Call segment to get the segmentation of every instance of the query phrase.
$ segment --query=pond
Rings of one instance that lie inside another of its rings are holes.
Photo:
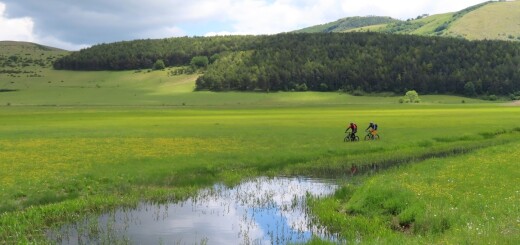
[[[140,203],[136,209],[118,209],[95,218],[62,227],[56,231],[48,232],[48,238],[53,242],[59,244],[168,244],[276,244],[299,243],[307,241],[314,236],[332,240],[336,240],[335,236],[314,224],[306,207],[306,196],[323,197],[332,194],[338,187],[336,182],[320,179],[275,177],[271,178],[263,177],[243,182],[232,189],[220,184],[200,191],[196,196],[181,202],[164,204]]]

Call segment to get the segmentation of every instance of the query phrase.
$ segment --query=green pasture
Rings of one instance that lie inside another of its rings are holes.
[[[492,217],[512,216],[519,208],[497,200],[511,194],[518,175],[512,166],[518,145],[520,108],[456,96],[423,95],[421,104],[398,104],[398,96],[384,94],[364,96],[354,96],[343,93],[299,92],[255,93],[192,91],[197,74],[171,76],[172,68],[162,71],[76,72],[42,69],[38,77],[0,75],[0,89],[9,90],[0,94],[0,243],[43,243],[46,228],[79,219],[87,214],[97,213],[119,206],[131,206],[142,200],[166,201],[184,198],[200,188],[219,182],[233,184],[248,177],[264,175],[299,175],[350,178],[353,166],[359,170],[356,174],[369,173],[373,166],[410,165],[373,176],[360,177],[337,193],[334,198],[315,202],[317,220],[333,228],[342,222],[361,234],[362,241],[401,241],[463,243],[474,234],[463,227],[465,219],[476,224],[481,221],[472,214],[452,211],[446,221],[433,221],[433,226],[449,222],[449,228],[436,233],[426,228],[415,230],[399,223],[408,216],[409,225],[425,227],[430,217],[417,214],[414,210],[440,216],[440,210],[448,205],[435,195],[414,196],[416,189],[442,181],[444,168],[458,168],[453,172],[461,173],[476,158],[477,164],[506,164],[492,173],[505,176],[498,189],[482,189],[482,195],[497,193],[490,200]],[[409,205],[400,206],[402,212],[390,215],[367,204],[365,209],[366,193],[377,192],[382,185],[384,194],[404,191],[397,200],[407,200]],[[360,126],[360,136],[370,121],[378,122],[382,141],[343,143],[345,126],[353,120]],[[463,179],[460,185],[451,186],[453,193],[451,203],[468,212],[477,209],[478,195],[463,196],[467,186],[481,188]],[[488,234],[496,234],[497,227],[513,224],[511,239],[518,242],[518,223],[497,223],[490,226]],[[494,182],[484,170],[476,166],[470,181]],[[332,201],[337,209],[319,210]],[[351,233],[338,229],[348,239],[353,239]],[[328,215],[338,220],[328,220]]]
[[[22,74],[12,77],[6,74],[0,74],[0,89],[14,90],[10,92],[0,92],[0,106],[189,106],[208,106],[212,107],[219,106],[248,107],[253,106],[295,106],[375,104],[398,104],[399,96],[393,95],[355,96],[339,92],[334,93],[312,92],[277,92],[273,93],[253,92],[235,92],[217,93],[205,91],[193,93],[195,79],[200,75],[171,75],[172,71],[179,68],[170,68],[162,71],[121,71],[117,72],[103,71],[82,72],[72,71],[59,71],[48,69],[42,69],[42,77],[26,77]],[[456,96],[430,95],[421,97],[423,103],[430,104],[448,103],[452,104],[471,103],[483,103],[482,101],[468,98],[463,98]]]
[[[333,197],[313,202],[312,208],[324,225],[339,233],[350,242],[358,241],[381,244],[517,244],[520,240],[520,189],[518,185],[520,178],[518,163],[520,142],[516,142],[480,150],[461,156],[431,159],[401,168],[395,168],[366,179],[362,184],[352,182],[346,185]]]
[[[217,182],[234,183],[249,176],[291,174],[325,176],[333,172],[335,176],[351,176],[350,167],[390,162],[408,162],[430,156],[443,156],[517,141],[520,108],[495,104],[413,104],[337,104],[303,103],[309,94],[301,93],[300,102],[287,102],[289,106],[201,106],[197,107],[139,106],[122,107],[80,106],[35,107],[31,106],[5,106],[0,108],[0,169],[1,194],[0,240],[10,241],[24,239],[39,241],[46,227],[77,218],[82,214],[122,205],[130,205],[143,198],[157,200],[182,197],[201,187]],[[382,141],[347,143],[342,142],[345,125],[354,120],[362,129],[372,120],[379,124]],[[228,95],[203,92],[202,96],[223,96]],[[319,93],[311,96],[338,96],[333,93]],[[388,98],[373,98],[382,101]]]

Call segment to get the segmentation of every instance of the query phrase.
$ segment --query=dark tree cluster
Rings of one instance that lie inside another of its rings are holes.
[[[254,48],[258,38],[251,36],[227,36],[225,37],[186,37],[162,39],[151,39],[119,42],[108,44],[102,44],[93,46],[73,53],[57,60],[54,64],[54,69],[79,70],[121,70],[144,69],[152,68],[157,60],[162,60],[166,66],[180,66],[189,64],[194,56],[211,56],[223,52]]]
[[[270,44],[260,49],[229,53],[223,56],[208,68],[204,75],[197,80],[197,89],[207,89],[216,91],[229,90],[301,90],[301,86],[309,90],[320,91],[326,90],[330,91],[343,90],[349,91],[362,90],[366,92],[395,92],[400,93],[412,89],[416,90],[420,93],[445,93],[468,94],[468,82],[473,84],[475,94],[494,94],[507,95],[515,91],[520,91],[520,44],[495,41],[471,41],[449,38],[412,36],[406,35],[390,35],[370,33],[330,34],[291,34],[272,36],[269,40]]]
[[[241,91],[336,91],[393,92],[400,93],[412,89],[422,94],[447,93],[480,95],[485,94],[508,95],[520,90],[520,44],[500,41],[469,41],[453,38],[427,37],[373,33],[325,33],[305,34],[290,33],[268,36],[235,36],[200,38],[178,38],[158,40],[144,40],[94,46],[61,59],[54,64],[57,69],[108,70],[150,68],[156,60],[162,59],[166,66],[187,65],[205,67],[206,71],[196,82],[196,89],[201,90],[224,91],[234,90]]]

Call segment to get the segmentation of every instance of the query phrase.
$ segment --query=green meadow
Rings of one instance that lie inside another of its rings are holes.
[[[514,243],[519,241],[518,171],[517,165],[520,130],[520,107],[454,96],[434,95],[421,96],[421,104],[398,104],[398,97],[391,95],[352,96],[342,93],[298,92],[263,93],[213,92],[192,92],[197,74],[171,76],[170,71],[80,72],[43,70],[40,77],[1,77],[0,88],[11,90],[0,95],[0,243],[45,243],[45,229],[121,206],[133,206],[140,200],[168,201],[185,198],[201,188],[220,181],[232,185],[246,178],[257,176],[298,175],[346,178],[348,182],[331,198],[312,201],[316,221],[343,235],[347,240],[371,243]],[[368,123],[373,120],[379,124],[381,140],[343,143],[345,126],[351,121],[358,122],[361,137]],[[381,170],[374,174],[374,167]]]
[[[518,160],[520,143],[516,142],[475,151],[465,155],[442,158],[434,158],[384,172],[365,179],[360,183],[352,182],[343,186],[333,197],[322,200],[313,200],[311,208],[322,223],[351,242],[360,241],[364,243],[391,244],[517,244],[520,240],[519,200],[520,198]],[[318,244],[326,242],[314,241]]]

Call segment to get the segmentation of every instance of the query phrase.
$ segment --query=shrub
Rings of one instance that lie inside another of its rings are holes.
[[[485,99],[487,100],[494,101],[498,100],[498,97],[496,95],[492,94],[493,95],[488,95]]]
[[[324,83],[321,83],[320,86],[320,91],[328,91],[328,85]]]
[[[443,25],[437,27],[434,31],[435,32],[440,32],[444,30],[448,27],[448,23],[446,23],[442,24]]]
[[[296,85],[295,89],[297,90],[295,91],[307,91],[308,89],[307,85],[305,84],[307,83],[301,83],[303,84]]]
[[[511,100],[520,100],[520,91],[517,91],[517,92],[510,94],[509,97]]]
[[[208,66],[209,62],[209,60],[207,56],[196,56],[192,58],[190,64],[193,68],[197,69],[198,68],[203,68]],[[217,56],[217,58],[215,60],[219,58]]]
[[[353,90],[351,94],[354,96],[363,96],[365,94],[364,90],[360,87],[356,88],[358,89]]]
[[[160,70],[165,69],[165,64],[163,60],[160,59],[158,60],[154,63],[153,68],[155,70]]]
[[[404,102],[409,103],[420,103],[421,99],[420,101],[419,95],[415,90],[411,90],[407,92],[403,98]]]

